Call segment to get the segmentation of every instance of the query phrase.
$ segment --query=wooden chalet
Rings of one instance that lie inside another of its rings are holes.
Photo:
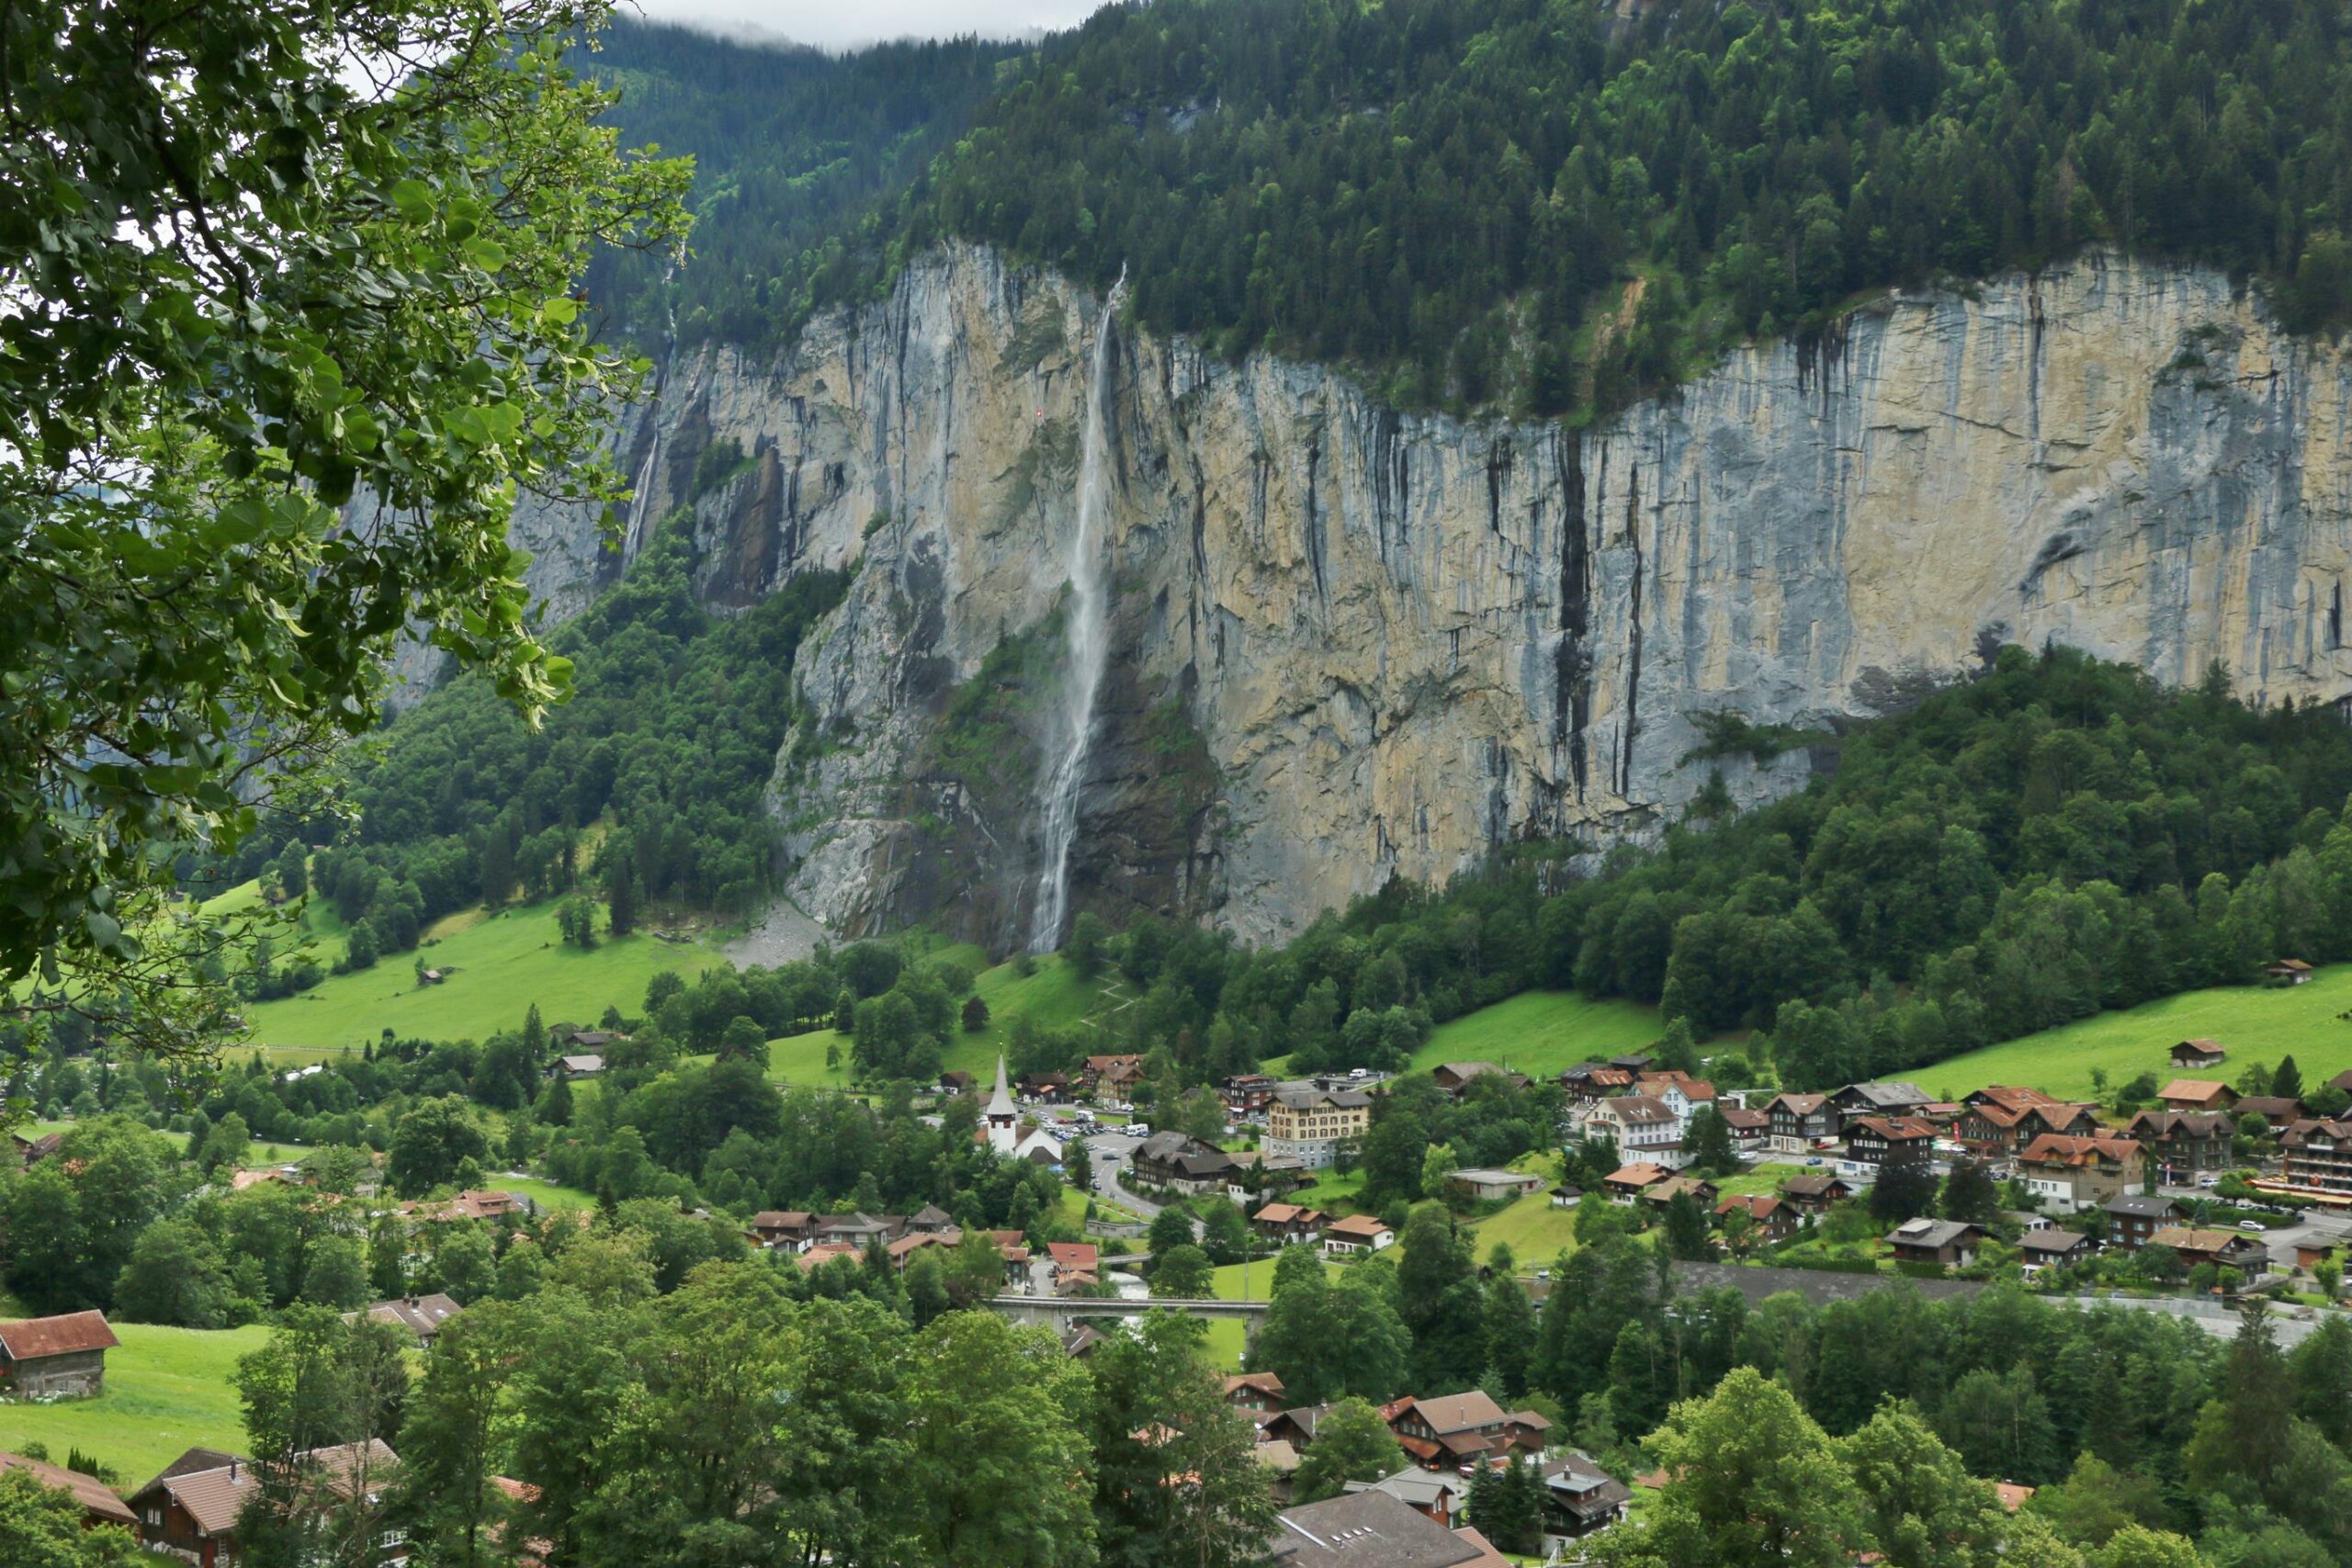
[[[119,1344],[102,1312],[85,1311],[46,1317],[0,1323],[0,1390],[17,1399],[87,1398],[103,1393],[106,1352]]]
[[[2169,1060],[2175,1067],[2193,1070],[2211,1068],[2225,1060],[2226,1051],[2217,1041],[2200,1038],[2179,1041],[2170,1048]]]

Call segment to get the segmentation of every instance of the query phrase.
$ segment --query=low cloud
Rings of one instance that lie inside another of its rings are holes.
[[[1102,4],[1102,0],[865,0],[854,5],[827,4],[815,0],[635,0],[635,7],[648,21],[673,23],[751,41],[791,41],[839,51],[905,37],[944,37],[974,34],[994,38],[1016,38],[1074,26]]]

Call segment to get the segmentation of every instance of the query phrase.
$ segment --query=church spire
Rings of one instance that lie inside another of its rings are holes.
[[[993,1092],[984,1111],[985,1117],[992,1124],[1001,1122],[1008,1126],[1018,1119],[1018,1109],[1010,1090],[1006,1059],[1001,1052],[999,1059]]]

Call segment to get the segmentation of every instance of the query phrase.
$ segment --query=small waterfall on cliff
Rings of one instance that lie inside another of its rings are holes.
[[[1124,290],[1125,267],[1102,304],[1092,354],[1080,465],[1077,517],[1067,571],[1071,594],[1068,611],[1062,713],[1064,750],[1046,778],[1040,800],[1043,817],[1044,859],[1033,915],[1030,949],[1036,953],[1052,952],[1059,940],[1067,908],[1069,863],[1078,825],[1079,802],[1107,649],[1105,592],[1096,536],[1103,502],[1107,389],[1112,321]]]

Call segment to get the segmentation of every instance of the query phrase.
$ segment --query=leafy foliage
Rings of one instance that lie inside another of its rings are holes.
[[[631,393],[640,368],[594,343],[571,293],[574,275],[599,245],[667,241],[683,231],[684,164],[627,155],[588,124],[611,100],[560,65],[561,35],[602,20],[594,0],[414,0],[229,7],[40,2],[0,13],[0,86],[13,130],[0,143],[0,182],[15,194],[0,223],[0,440],[13,459],[0,468],[1,750],[12,762],[0,785],[0,978],[42,972],[41,1010],[94,1010],[163,1050],[186,1050],[222,1000],[181,962],[209,936],[157,908],[178,855],[232,848],[255,824],[254,796],[378,717],[381,656],[406,626],[479,669],[502,698],[534,715],[567,690],[568,664],[536,637],[507,523],[519,487],[592,500],[618,489],[601,451],[599,403]]]

